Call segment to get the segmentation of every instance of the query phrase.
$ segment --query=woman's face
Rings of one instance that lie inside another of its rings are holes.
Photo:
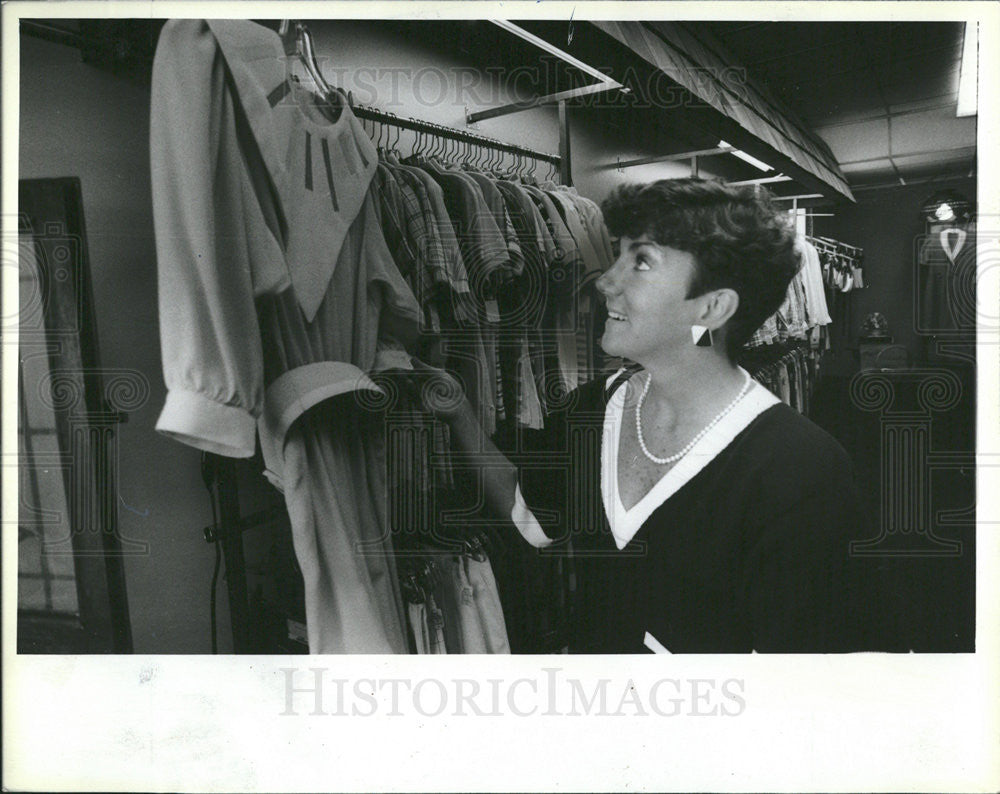
[[[608,318],[600,344],[606,353],[613,356],[622,356],[639,363],[650,362],[683,345],[691,346],[691,325],[697,322],[697,302],[685,298],[695,273],[696,264],[692,254],[656,243],[645,234],[636,238],[621,237],[619,258],[595,283],[607,302]]]

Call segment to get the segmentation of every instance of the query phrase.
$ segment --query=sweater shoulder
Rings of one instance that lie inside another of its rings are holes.
[[[822,478],[829,481],[846,476],[853,477],[853,466],[845,449],[833,436],[810,420],[783,403],[767,409],[749,425],[735,446],[737,454],[755,461],[774,481],[791,480],[801,483],[812,478]]]

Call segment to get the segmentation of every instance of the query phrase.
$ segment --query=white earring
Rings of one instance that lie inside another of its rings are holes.
[[[691,330],[693,344],[697,346],[706,347],[711,347],[713,344],[711,329],[705,326],[697,325],[692,325]]]

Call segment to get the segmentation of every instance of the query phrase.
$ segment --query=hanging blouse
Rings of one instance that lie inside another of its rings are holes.
[[[823,286],[823,278],[819,255],[814,246],[806,240],[802,235],[796,237],[796,249],[800,252],[801,266],[797,277],[801,281],[805,295],[807,311],[807,322],[808,326],[827,325],[832,321],[829,314]]]
[[[310,650],[314,652],[405,652],[403,610],[382,499],[386,473],[380,423],[369,419],[378,390],[367,374],[383,367],[410,365],[402,343],[415,335],[421,310],[386,247],[370,186],[376,166],[374,146],[347,107],[333,121],[286,75],[283,49],[277,34],[249,21],[174,20],[161,31],[153,70],[151,137],[152,182],[158,265],[161,337],[168,396],[156,428],[195,447],[235,457],[252,457],[258,432],[269,479],[284,492],[305,587]]]

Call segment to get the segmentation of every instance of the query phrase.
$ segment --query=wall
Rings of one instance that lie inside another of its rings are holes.
[[[880,311],[886,318],[896,342],[906,346],[915,362],[923,356],[922,338],[915,332],[914,315],[914,276],[916,264],[915,247],[925,229],[920,210],[923,202],[938,190],[951,188],[974,200],[976,195],[976,180],[970,178],[937,182],[930,184],[898,187],[858,192],[856,205],[838,206],[834,218],[815,218],[815,234],[834,238],[863,248],[865,252],[865,276],[867,288],[854,293],[853,326],[850,330],[851,346],[856,346],[861,323],[870,312]],[[846,356],[838,359],[842,366],[850,366]]]
[[[212,522],[210,503],[200,476],[200,453],[153,432],[165,396],[160,359],[155,259],[148,160],[149,89],[82,63],[76,49],[21,36],[20,178],[78,176],[82,184],[102,367],[135,370],[145,375],[151,389],[148,403],[131,413],[120,433],[119,523],[124,536],[149,544],[149,554],[126,558],[126,576],[135,652],[142,653],[202,653],[210,650],[209,593],[214,557],[200,530]],[[336,67],[344,70],[345,88],[356,88],[363,102],[358,68],[375,64],[407,70],[411,78],[400,80],[398,103],[382,105],[399,114],[463,128],[466,102],[449,84],[439,102],[417,92],[414,66],[446,73],[464,64],[370,22],[341,22],[313,25],[318,53],[336,53]],[[650,165],[622,172],[598,168],[601,163],[656,154],[658,150],[636,144],[620,148],[615,143],[623,139],[614,111],[571,111],[574,176],[581,192],[599,200],[618,182],[688,175],[687,164]],[[540,108],[478,124],[481,133],[553,153],[558,152],[558,122],[555,108]],[[232,649],[225,584],[220,581],[218,607],[220,651]],[[469,110],[513,101],[514,95],[489,80],[484,100]],[[245,511],[255,508],[263,490],[248,487],[242,493]]]
[[[448,57],[379,24],[367,21],[339,20],[335,22],[313,22],[308,26],[314,35],[316,53],[329,55],[318,59],[327,81],[354,92],[357,103],[372,105],[403,116],[409,116],[460,129],[466,129],[465,116],[469,113],[519,101],[531,96],[517,91],[524,81],[505,81],[496,75],[472,70],[468,62],[456,57]],[[690,176],[690,165],[686,162],[671,162],[632,167],[624,171],[600,167],[607,163],[685,149],[659,130],[630,130],[620,111],[601,104],[600,97],[591,99],[594,105],[570,109],[572,180],[581,193],[600,202],[617,183]],[[470,130],[503,141],[554,154],[559,152],[558,110],[553,105],[477,122]],[[725,165],[723,158],[702,158],[701,175],[716,176],[712,169]],[[400,144],[413,140],[404,133]]]
[[[938,537],[961,542],[961,554],[920,557],[887,559],[883,569],[896,635],[907,639],[902,650],[968,652],[975,648],[975,586],[976,540],[975,525],[971,518],[946,523],[941,519],[949,510],[968,511],[976,505],[974,470],[942,470],[926,464],[920,476],[927,477],[920,500]],[[924,344],[914,327],[914,298],[915,246],[925,227],[920,212],[923,202],[939,189],[952,188],[972,199],[977,195],[975,179],[959,179],[928,184],[859,192],[857,206],[836,208],[836,218],[816,218],[814,231],[865,248],[867,288],[854,293],[852,344],[857,345],[858,327],[868,313],[877,310],[885,315],[896,341],[906,346],[915,362],[922,360]],[[899,474],[883,475],[883,467],[892,464],[882,446],[883,418],[879,413],[861,409],[851,394],[848,377],[824,377],[814,397],[812,418],[844,444],[853,462],[860,486],[873,516],[906,502],[892,488],[901,481]],[[951,367],[960,380],[961,402],[949,410],[933,411],[926,450],[967,454],[975,450],[975,373],[953,361]],[[853,375],[859,368],[855,356],[835,355],[826,361],[825,375]],[[918,410],[917,402],[900,387],[896,410]]]
[[[213,562],[211,550],[201,536],[201,528],[211,523],[208,497],[199,475],[199,453],[156,434],[152,429],[165,397],[159,348],[156,272],[148,159],[149,90],[81,63],[78,50],[21,36],[20,178],[78,176],[81,181],[102,367],[142,372],[151,387],[148,403],[131,413],[119,433],[119,523],[124,536],[148,543],[148,555],[126,557],[126,579],[135,652],[204,652],[210,647],[208,596]],[[220,635],[224,641],[230,636],[224,586],[220,588]]]

